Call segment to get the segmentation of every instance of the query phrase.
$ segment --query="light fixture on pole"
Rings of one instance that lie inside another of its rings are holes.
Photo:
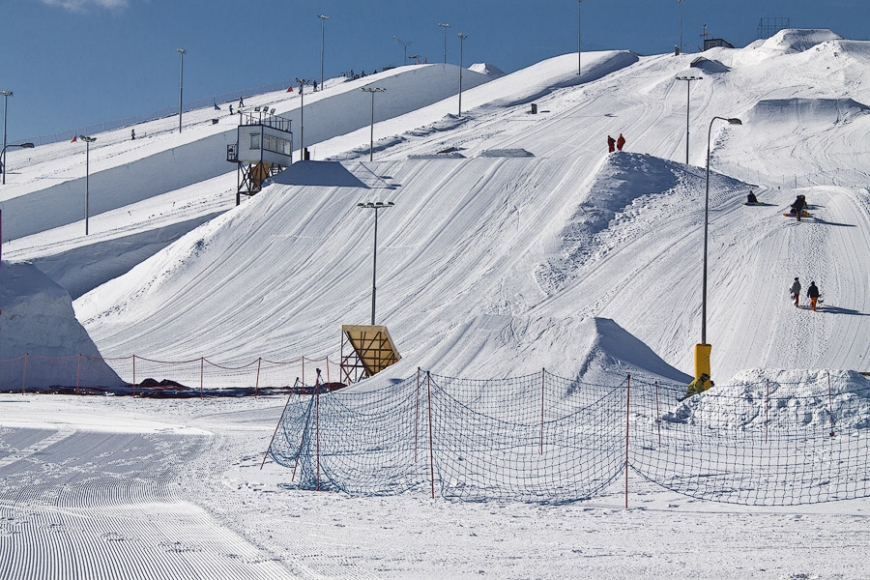
[[[702,287],[702,308],[701,343],[695,346],[695,375],[697,379],[703,372],[712,377],[710,366],[711,345],[707,343],[706,336],[707,308],[708,253],[709,194],[710,180],[711,137],[713,123],[717,120],[721,120],[733,125],[742,125],[742,121],[738,118],[716,117],[710,120],[708,132],[708,139],[706,169],[705,207],[704,212],[703,276]]]
[[[318,16],[321,20],[321,69],[320,82],[321,90],[323,89],[324,75],[324,63],[325,41],[325,21],[331,18],[323,14],[319,14]]]
[[[443,53],[444,63],[445,65],[447,62],[447,29],[451,27],[451,24],[447,23],[438,23],[438,26],[443,28],[444,32],[444,49]]]
[[[403,55],[403,65],[407,65],[407,49],[412,43],[412,41],[405,42],[400,39],[394,35],[393,37],[398,45],[402,45],[404,50]]]
[[[3,184],[5,184],[5,177],[7,165],[6,166],[5,155],[6,149],[13,148],[34,148],[34,143],[28,142],[17,144],[5,144],[0,152],[0,170],[3,174]]]
[[[86,142],[86,185],[85,208],[85,235],[89,235],[89,148],[91,143],[96,141],[96,137],[81,135],[78,138]]]
[[[462,103],[461,105],[462,89],[462,78],[463,46],[463,42],[468,36],[460,32],[458,35],[460,42],[459,74],[459,83],[458,106],[458,115],[461,119]]]
[[[376,296],[377,246],[378,216],[378,210],[390,208],[394,206],[394,202],[368,202],[356,204],[358,208],[369,209],[373,209],[375,217],[374,230],[373,261],[372,303],[371,314],[371,325],[375,326]]]
[[[578,0],[578,76],[582,76],[582,55],[581,32],[581,14],[582,0]]]
[[[304,135],[304,86],[310,83],[310,80],[306,79],[295,78],[295,79],[299,86],[300,104],[300,161],[305,160]]]
[[[686,159],[685,163],[689,165],[689,157],[690,117],[690,92],[691,82],[694,81],[702,80],[704,77],[688,76],[677,76],[676,80],[687,82],[687,97],[686,130]]]
[[[0,157],[0,169],[2,169],[2,183],[5,184],[6,172],[6,162],[5,158],[6,140],[7,117],[8,97],[13,96],[13,92],[10,90],[0,90],[0,95],[4,96],[4,110],[3,133],[3,139],[2,143],[3,147],[3,153]]]
[[[370,161],[373,161],[373,136],[374,114],[374,94],[378,92],[384,92],[387,90],[385,88],[377,87],[365,87],[360,89],[371,94],[371,108],[370,143]]]
[[[184,55],[186,54],[186,50],[178,47],[177,51],[180,55],[180,73],[179,96],[179,134],[182,130],[183,99],[183,69]]]

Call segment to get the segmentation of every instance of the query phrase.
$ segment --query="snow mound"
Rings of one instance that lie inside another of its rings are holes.
[[[778,54],[791,54],[804,52],[822,43],[843,40],[843,38],[832,31],[827,29],[784,29],[768,39],[756,41],[747,48],[759,49]]]
[[[3,263],[0,273],[0,303],[2,307],[2,334],[0,338],[0,362],[15,359],[26,355],[55,358],[84,356],[97,358],[101,356],[95,344],[76,318],[68,292],[52,281],[34,266],[27,263],[10,264]],[[42,388],[60,384],[75,384],[75,378],[65,374],[63,379],[46,372],[31,373],[27,377],[27,388]],[[96,364],[96,375],[88,374],[94,383],[103,386],[120,386],[124,383],[108,366],[101,362]],[[21,387],[22,375],[16,364],[0,364],[0,388]],[[50,365],[58,372],[65,371],[65,364]]]
[[[506,75],[501,69],[491,64],[485,63],[476,63],[467,68],[471,71],[487,75],[491,78],[498,78]]]
[[[858,117],[868,114],[870,107],[850,98],[840,99],[816,99],[790,98],[761,100],[749,111],[748,117],[752,124],[760,124],[764,123],[781,127],[792,127],[794,123],[804,127],[810,125],[837,125],[849,123]]]

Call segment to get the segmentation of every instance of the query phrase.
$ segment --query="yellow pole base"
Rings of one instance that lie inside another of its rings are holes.
[[[710,361],[712,345],[708,344],[696,344],[694,348],[694,356],[695,378],[699,378],[702,373],[712,377]]]

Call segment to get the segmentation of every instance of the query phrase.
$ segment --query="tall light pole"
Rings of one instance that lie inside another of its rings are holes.
[[[710,175],[711,139],[713,123],[717,120],[721,120],[733,125],[742,125],[742,121],[738,118],[726,118],[716,116],[709,123],[706,165],[706,178],[704,222],[703,267],[701,343],[695,346],[695,364],[696,378],[700,377],[702,372],[712,377],[710,370],[710,359],[711,345],[707,344],[706,335],[707,303],[708,256],[709,197]]]
[[[683,4],[684,0],[678,0],[680,7],[680,42],[679,44],[680,50],[681,55],[683,51]]]
[[[0,90],[0,95],[4,96],[4,111],[3,134],[3,152],[0,156],[0,169],[2,169],[2,183],[5,184],[6,172],[6,162],[5,158],[6,140],[7,118],[8,97],[13,96],[13,92],[10,90]]]
[[[184,55],[186,54],[186,50],[178,47],[177,51],[180,55],[180,73],[179,96],[179,134],[182,130],[183,99],[183,69]]]
[[[404,52],[403,61],[403,65],[407,65],[407,49],[412,43],[412,41],[405,42],[400,39],[394,35],[393,38],[395,39],[396,43],[403,46]]]
[[[310,79],[302,79],[298,78],[295,79],[299,86],[300,104],[300,161],[305,159],[304,136],[304,86],[310,83]]]
[[[690,126],[690,92],[691,82],[694,81],[702,80],[704,77],[688,76],[677,76],[676,80],[687,82],[687,97],[686,130],[686,159],[685,163],[689,165],[689,148]]]
[[[91,143],[96,141],[96,137],[81,135],[78,137],[86,142],[86,185],[85,208],[85,231],[86,237],[89,233],[89,148]]]
[[[582,61],[581,26],[581,14],[582,0],[578,0],[578,76],[582,76]]]
[[[324,64],[325,42],[325,21],[331,18],[323,14],[319,14],[318,16],[321,20],[321,66],[320,85],[322,91],[324,79]]]
[[[380,92],[384,92],[387,90],[385,88],[377,87],[366,87],[361,89],[362,91],[367,92],[371,94],[371,113],[370,146],[370,162],[373,161],[373,136],[374,114],[374,97],[375,93]]]
[[[390,208],[394,206],[394,202],[368,202],[364,203],[358,203],[357,207],[365,209],[373,209],[375,213],[373,257],[373,271],[372,294],[371,325],[375,326],[376,296],[376,287],[377,251],[378,210]]]
[[[30,142],[25,142],[18,144],[5,144],[0,152],[0,169],[3,173],[3,184],[5,184],[6,164],[5,159],[5,155],[6,149],[11,148],[34,148],[34,143]]]
[[[458,35],[460,42],[459,74],[459,83],[458,106],[458,115],[461,119],[462,104],[461,106],[462,88],[462,80],[463,46],[463,42],[468,36],[460,32]]]
[[[438,26],[443,28],[444,34],[444,49],[443,53],[444,63],[445,65],[447,62],[447,29],[451,27],[451,24],[447,23],[438,23]]]

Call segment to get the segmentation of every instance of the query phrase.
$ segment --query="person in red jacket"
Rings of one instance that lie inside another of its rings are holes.
[[[620,133],[616,143],[617,148],[620,152],[622,150],[626,142],[624,136]]]
[[[616,141],[612,136],[608,135],[607,139],[608,147],[609,152],[611,153],[615,151],[615,147]]]

